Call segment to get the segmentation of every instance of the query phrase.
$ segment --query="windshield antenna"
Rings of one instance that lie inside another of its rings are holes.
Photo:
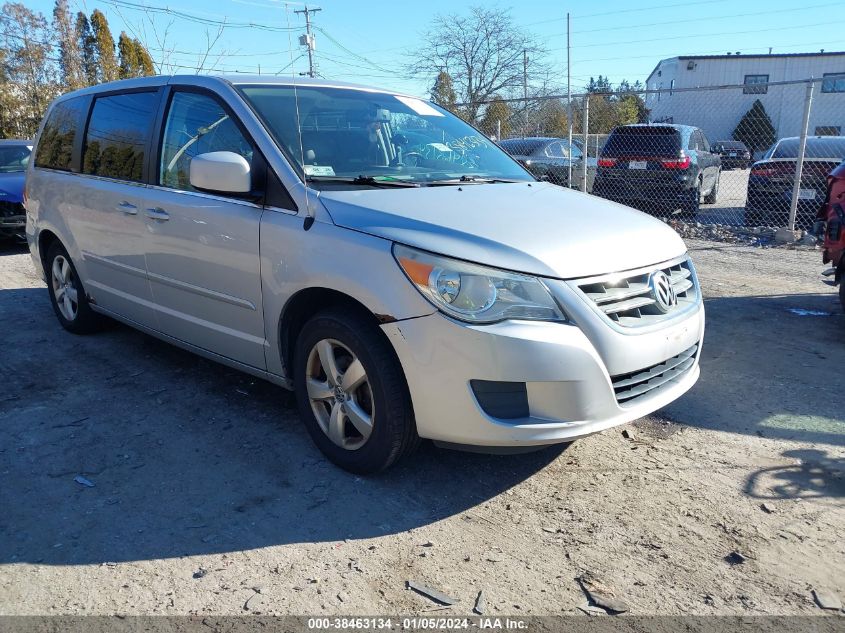
[[[302,138],[302,128],[298,98],[296,74],[293,65],[296,60],[293,57],[291,34],[290,15],[289,11],[290,7],[288,3],[284,3],[287,26],[291,75],[293,83],[298,138],[299,142],[300,158],[303,174],[303,180],[305,181],[305,163],[304,150]],[[315,220],[314,213],[309,200],[308,189],[308,184],[304,181],[305,191],[306,216],[303,223],[303,228],[306,232],[311,228]]]

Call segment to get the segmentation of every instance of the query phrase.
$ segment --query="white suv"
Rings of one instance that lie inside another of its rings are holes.
[[[317,445],[334,463],[357,473],[375,472],[390,465],[427,437],[440,443],[500,450],[565,442],[638,418],[676,399],[696,382],[705,317],[696,275],[682,240],[662,222],[623,206],[537,180],[479,132],[438,106],[407,95],[327,81],[257,77],[194,77],[146,78],[106,84],[65,95],[52,104],[42,125],[27,176],[27,236],[35,264],[44,275],[58,320],[71,333],[94,332],[106,315],[199,354],[295,390],[304,423]]]

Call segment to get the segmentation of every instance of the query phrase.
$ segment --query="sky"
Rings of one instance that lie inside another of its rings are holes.
[[[678,55],[721,54],[729,51],[747,53],[785,53],[845,50],[843,0],[808,0],[801,7],[793,0],[640,0],[636,3],[623,0],[592,1],[530,0],[490,3],[483,0],[324,0],[307,4],[322,9],[311,18],[315,28],[317,72],[324,77],[367,84],[427,97],[433,76],[410,76],[405,69],[409,52],[418,47],[426,28],[436,14],[466,13],[471,6],[482,4],[510,12],[516,24],[537,36],[548,50],[547,60],[562,90],[566,85],[566,12],[571,12],[571,69],[573,94],[581,91],[591,76],[605,75],[615,84],[624,79],[643,82],[659,60]],[[304,73],[308,69],[307,55],[297,40],[304,31],[304,16],[293,12],[304,8],[305,4],[272,0],[70,0],[71,9],[90,12],[97,8],[105,13],[116,38],[121,29],[141,38],[157,62],[162,56],[161,48],[176,50],[168,59],[180,73],[194,73],[209,38],[215,39],[219,28],[173,13],[232,24],[223,30],[205,64],[216,72]],[[23,0],[26,5],[50,17],[54,0]],[[261,25],[290,29],[282,32],[265,31]],[[154,30],[161,39],[166,34],[164,46],[157,43]],[[141,10],[140,5],[155,8],[155,12]]]

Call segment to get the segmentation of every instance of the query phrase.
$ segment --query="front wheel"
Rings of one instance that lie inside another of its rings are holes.
[[[311,437],[320,450],[335,464],[356,474],[370,474],[386,469],[415,448],[419,442],[409,393],[403,371],[390,344],[376,324],[366,315],[339,309],[333,309],[319,313],[304,325],[297,340],[294,363],[296,396],[301,417]]]

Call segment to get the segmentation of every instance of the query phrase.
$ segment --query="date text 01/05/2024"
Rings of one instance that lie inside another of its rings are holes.
[[[474,628],[496,630],[524,630],[528,628],[528,623],[522,619],[516,618],[482,617],[467,618],[455,617],[415,617],[396,618],[384,617],[355,617],[311,618],[307,619],[307,629],[312,630],[393,630],[395,626],[401,630],[456,630]]]

